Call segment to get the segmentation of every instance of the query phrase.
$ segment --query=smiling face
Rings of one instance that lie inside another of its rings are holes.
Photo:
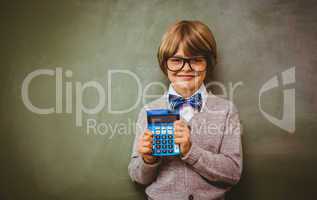
[[[209,76],[217,62],[217,54],[216,43],[213,34],[206,24],[198,21],[181,20],[183,21],[178,21],[170,26],[164,34],[158,49],[157,56],[160,68],[163,72],[167,76],[176,92],[183,96],[185,98],[189,97],[197,90],[198,90],[203,83],[206,76]]]
[[[195,91],[199,89],[201,85],[202,85],[206,75],[206,71],[202,71],[198,72],[194,71],[190,68],[188,61],[184,66],[181,71],[177,72],[172,72],[174,71],[167,70],[167,75],[174,89],[185,98],[190,97]],[[174,56],[186,58],[191,57],[190,55],[185,55],[182,46],[180,46]],[[207,66],[207,61],[203,63]]]

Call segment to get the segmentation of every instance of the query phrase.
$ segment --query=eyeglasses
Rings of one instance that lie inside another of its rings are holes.
[[[196,56],[187,58],[176,56],[174,56],[167,59],[167,66],[168,70],[175,72],[178,72],[182,70],[186,63],[188,63],[191,70],[197,72],[201,72],[205,71],[207,66],[207,62],[204,56]]]

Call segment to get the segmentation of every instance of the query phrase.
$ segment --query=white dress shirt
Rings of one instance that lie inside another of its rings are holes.
[[[186,120],[188,122],[193,117],[194,113],[198,112],[199,111],[195,109],[191,106],[187,104],[184,104],[184,105],[180,107],[180,116]],[[201,93],[202,99],[202,108],[200,109],[203,109],[208,94],[206,88],[204,84],[202,84],[199,89],[194,92],[192,96],[198,93]],[[167,93],[167,102],[168,100],[168,95],[171,94],[179,96],[182,96],[176,92],[171,83],[169,86],[169,89]]]

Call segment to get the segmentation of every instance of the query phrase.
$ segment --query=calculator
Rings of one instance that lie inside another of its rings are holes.
[[[167,109],[157,109],[153,110],[148,110],[147,113],[148,128],[153,134],[152,152],[152,156],[173,156],[180,155],[180,150],[179,145],[174,143],[174,128],[173,126],[175,121],[180,119],[180,116],[178,111],[174,111]]]

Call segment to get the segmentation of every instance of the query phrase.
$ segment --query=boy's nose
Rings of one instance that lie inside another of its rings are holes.
[[[183,71],[191,71],[192,70],[190,66],[189,62],[185,62],[183,69]]]

